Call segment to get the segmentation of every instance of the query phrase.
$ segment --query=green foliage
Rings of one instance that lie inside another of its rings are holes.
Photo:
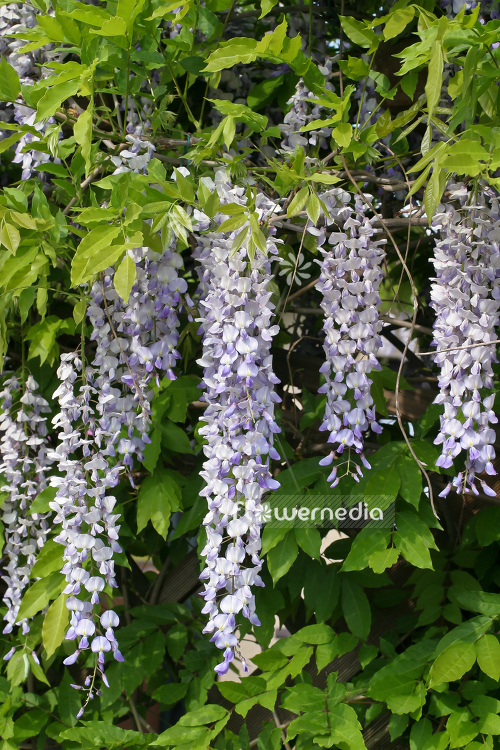
[[[420,352],[429,350],[429,234],[417,221],[400,232],[403,203],[409,199],[432,219],[452,179],[500,187],[498,20],[479,22],[480,8],[446,18],[439,2],[399,0],[383,12],[378,2],[346,3],[342,14],[310,4],[312,28],[302,6],[213,0],[164,3],[159,0],[127,0],[91,5],[73,0],[35,1],[33,23],[13,37],[27,55],[49,45],[54,54],[31,87],[5,56],[0,63],[0,102],[25,104],[34,115],[31,125],[2,120],[0,215],[0,364],[36,376],[54,414],[55,373],[61,352],[74,351],[89,334],[86,318],[89,286],[114,265],[116,291],[126,303],[137,276],[129,251],[145,245],[158,250],[177,235],[191,294],[198,284],[190,257],[194,215],[226,214],[220,232],[234,232],[233,253],[249,239],[250,261],[258,260],[266,235],[254,200],[257,188],[283,200],[275,222],[281,249],[309,262],[319,258],[315,236],[308,231],[325,207],[320,195],[333,186],[354,191],[346,166],[363,191],[370,189],[384,217],[397,218],[393,237],[412,269],[413,290],[389,242],[382,293],[384,314],[409,326],[417,294]],[[359,497],[396,515],[388,527],[348,529],[332,542],[325,527],[264,528],[263,545],[265,588],[255,591],[261,627],[242,626],[241,635],[255,637],[258,650],[250,666],[255,672],[239,681],[215,681],[214,667],[221,657],[202,629],[205,623],[197,590],[195,553],[204,545],[205,498],[200,495],[204,439],[200,435],[199,309],[181,315],[181,376],[154,384],[150,440],[132,486],[124,479],[115,487],[124,552],[117,555],[121,600],[107,587],[102,600],[120,612],[119,642],[126,662],[112,662],[105,670],[111,686],[95,697],[82,721],[76,719],[81,698],[63,661],[74,649],[63,637],[68,623],[60,545],[51,538],[37,556],[18,616],[32,618],[28,634],[2,638],[2,655],[16,647],[0,678],[0,750],[34,747],[129,749],[156,747],[226,750],[313,750],[317,747],[363,750],[363,732],[379,717],[387,720],[388,734],[412,750],[495,749],[499,735],[500,508],[464,506],[465,525],[441,502],[438,522],[431,511],[426,480],[412,453],[431,476],[434,491],[454,472],[434,467],[440,451],[433,444],[442,407],[434,404],[402,419],[411,449],[394,420],[396,398],[408,403],[434,388],[434,371],[414,353],[400,379],[392,359],[370,375],[377,414],[385,421],[383,435],[370,437],[370,468],[357,485],[348,479],[332,491],[317,457],[330,449],[319,430],[327,397],[317,393],[319,319],[313,290],[293,297],[276,264],[272,292],[282,330],[272,353],[285,389],[283,409],[277,409],[280,495],[322,495],[350,507]],[[123,110],[140,112],[144,102],[151,104],[149,137],[156,153],[143,170],[114,173],[121,153],[130,147]],[[280,151],[281,123],[301,78],[317,108],[296,132],[305,139],[326,128],[325,142]],[[223,205],[207,179],[222,165],[233,182],[248,187],[249,206]],[[331,49],[344,52],[327,87],[319,65],[315,24],[322,22]],[[22,156],[34,148],[47,157],[26,180],[14,155],[19,144]],[[27,514],[47,513],[56,493],[50,488],[38,494]],[[249,735],[246,723],[250,710],[266,712],[259,738]],[[368,88],[378,114],[361,119]],[[168,726],[154,723],[157,705],[171,711]],[[402,168],[398,188],[379,178]],[[277,619],[291,634],[272,642]],[[238,89],[245,75],[252,81],[245,100]],[[282,708],[289,713],[282,728],[274,720]],[[295,17],[304,18],[304,32],[295,33]]]

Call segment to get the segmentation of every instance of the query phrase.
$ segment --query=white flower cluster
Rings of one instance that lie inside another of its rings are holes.
[[[36,555],[45,543],[50,525],[48,513],[30,513],[30,509],[35,498],[47,485],[46,473],[51,466],[47,454],[47,438],[46,415],[50,410],[47,401],[40,395],[36,381],[29,374],[23,391],[17,376],[7,378],[0,394],[1,405],[0,418],[0,470],[4,483],[0,488],[7,496],[2,508],[2,519],[5,529],[5,551],[8,561],[4,568],[5,573],[2,577],[8,587],[3,599],[8,608],[5,616],[6,624],[2,632],[10,633],[16,625],[20,625],[24,635],[30,630],[27,619],[17,620],[23,592],[29,583],[31,571],[36,560]],[[13,650],[7,655],[12,657]]]
[[[497,474],[493,466],[495,433],[490,425],[498,421],[493,409],[494,394],[482,396],[481,389],[493,390],[494,385],[492,364],[497,362],[496,345],[487,343],[496,341],[500,315],[500,213],[498,196],[486,188],[469,189],[459,184],[448,187],[452,202],[440,207],[432,222],[433,229],[440,234],[433,261],[436,274],[431,290],[431,305],[436,312],[433,344],[438,348],[434,360],[440,369],[439,380],[440,392],[434,403],[444,404],[444,413],[440,419],[440,431],[435,441],[443,449],[436,465],[450,469],[455,458],[462,452],[466,452],[466,465],[440,495],[446,496],[453,486],[458,493],[471,492],[478,493],[476,482],[480,473]],[[479,483],[486,494],[495,496],[495,492],[480,478]]]

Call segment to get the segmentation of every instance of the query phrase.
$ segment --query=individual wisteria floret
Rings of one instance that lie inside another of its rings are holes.
[[[265,252],[257,250],[254,258],[249,257],[247,239],[238,250],[233,248],[238,231],[200,233],[195,255],[200,264],[200,331],[203,335],[203,354],[199,363],[203,368],[203,399],[208,405],[202,419],[207,424],[198,431],[208,440],[203,448],[206,458],[201,474],[207,485],[201,492],[208,500],[208,513],[204,520],[208,540],[201,554],[206,558],[206,566],[201,575],[205,582],[203,596],[205,603],[202,612],[210,617],[203,632],[212,633],[211,639],[223,653],[223,661],[214,668],[220,674],[226,673],[238,649],[236,616],[240,613],[254,625],[259,625],[252,586],[263,586],[259,573],[262,569],[260,532],[263,494],[280,486],[270,473],[270,459],[280,458],[273,446],[273,436],[279,429],[274,418],[274,404],[280,400],[273,387],[279,382],[272,369],[271,343],[279,328],[272,321],[274,307],[269,286],[271,280],[270,257],[277,254],[276,242],[270,234],[266,240]],[[229,183],[222,169],[208,187],[217,191],[222,204],[235,203],[246,206],[245,190]],[[256,198],[255,209],[259,223],[265,222],[275,209],[274,203],[259,193]],[[200,230],[207,229],[210,219],[199,212],[194,212]],[[218,213],[214,219],[219,226],[226,217]],[[242,657],[243,670],[248,670]]]
[[[433,343],[436,347],[435,363],[439,366],[439,394],[435,402],[444,406],[444,413],[440,418],[440,430],[435,442],[443,448],[436,465],[446,469],[452,467],[454,460],[465,452],[465,466],[444,489],[440,496],[446,496],[453,487],[457,493],[472,492],[478,494],[477,481],[487,495],[495,496],[495,492],[478,475],[484,472],[489,475],[497,474],[493,466],[495,433],[491,425],[498,421],[493,409],[493,363],[497,362],[495,345],[486,345],[498,339],[496,330],[500,321],[500,216],[498,195],[488,188],[480,186],[469,189],[460,184],[448,186],[452,203],[440,206],[432,222],[432,228],[439,233],[433,261],[436,277],[431,289],[431,306],[436,312]],[[486,388],[490,393],[484,397],[481,393]],[[479,342],[485,345],[466,348]]]
[[[179,315],[184,305],[192,305],[187,290],[187,282],[178,274],[183,262],[177,250],[174,239],[162,253],[143,247],[130,252],[136,264],[136,280],[132,288],[128,302],[124,303],[114,287],[114,269],[110,268],[92,286],[90,303],[87,314],[93,329],[90,339],[96,341],[97,347],[93,366],[100,369],[94,386],[105,394],[98,429],[113,436],[107,443],[106,455],[115,456],[115,447],[133,482],[131,473],[135,455],[141,462],[145,445],[151,442],[148,434],[151,418],[152,381],[159,383],[160,375],[175,380],[174,367],[180,356],[177,350],[179,335]]]
[[[113,588],[117,588],[113,557],[121,548],[118,542],[119,514],[114,513],[116,498],[108,492],[117,485],[123,466],[111,463],[107,458],[106,444],[110,435],[99,429],[97,415],[107,397],[106,393],[92,385],[96,372],[92,367],[83,368],[82,361],[76,353],[61,354],[61,363],[57,372],[60,384],[54,393],[61,409],[52,420],[58,436],[57,448],[48,454],[56,462],[60,475],[51,477],[50,484],[58,490],[50,506],[55,512],[54,523],[62,525],[54,541],[64,545],[62,571],[67,583],[63,593],[69,595],[66,603],[72,617],[65,639],[78,641],[76,651],[63,661],[67,665],[74,663],[81,652],[90,649],[96,654],[94,677],[99,671],[105,684],[104,653],[111,651],[118,662],[123,660],[113,630],[119,623],[118,615],[109,609],[103,624],[100,614],[100,594],[107,584]],[[93,690],[89,687],[87,701],[95,696]]]
[[[15,375],[5,379],[3,389],[0,393],[0,475],[3,482],[0,488],[7,496],[2,508],[2,519],[5,529],[5,541],[4,552],[8,561],[4,568],[2,578],[7,585],[3,600],[7,607],[3,634],[11,633],[16,626],[21,626],[23,635],[29,632],[29,623],[27,619],[17,620],[23,594],[30,581],[31,571],[36,560],[37,553],[45,544],[50,526],[49,513],[29,513],[35,497],[47,486],[47,472],[49,468],[46,415],[50,410],[47,402],[40,394],[35,380],[29,374],[24,387]],[[14,649],[7,655],[12,657]]]
[[[322,294],[321,308],[324,312],[325,362],[320,369],[326,381],[317,392],[327,394],[324,421],[319,429],[330,433],[328,441],[334,447],[330,454],[320,461],[320,465],[330,465],[335,457],[347,452],[347,459],[335,467],[328,478],[332,487],[339,483],[337,472],[340,465],[345,467],[344,475],[349,473],[357,482],[362,474],[361,466],[351,457],[351,450],[358,454],[363,465],[370,468],[364,454],[364,433],[369,429],[379,434],[382,430],[377,422],[369,375],[372,370],[381,368],[377,358],[378,351],[382,344],[380,333],[383,324],[379,317],[380,296],[379,291],[383,276],[381,267],[385,254],[383,247],[386,241],[373,239],[376,232],[369,217],[365,213],[365,204],[360,196],[355,197],[354,206],[349,205],[350,195],[342,190],[334,189],[321,196],[330,217],[324,217],[325,227],[319,228],[311,227],[309,231],[317,236],[323,257],[320,278],[315,288]],[[343,224],[343,230],[331,233],[327,241],[334,246],[330,249],[322,247],[326,240],[327,227],[333,223]]]

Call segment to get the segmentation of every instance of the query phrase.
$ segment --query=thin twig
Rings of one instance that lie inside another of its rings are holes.
[[[394,318],[388,315],[379,315],[381,320],[395,327],[411,328],[415,331],[432,336],[433,332],[431,328],[417,324],[413,328],[411,321]],[[323,311],[319,308],[291,307],[288,312],[307,315],[324,315]]]
[[[95,180],[102,170],[102,166],[98,166],[80,185],[80,193],[84,192],[89,185]],[[66,207],[62,211],[63,215],[67,215],[73,206],[78,202],[79,196],[74,196],[70,201]]]
[[[275,725],[275,727],[281,729],[283,746],[286,750],[291,750],[291,748],[289,744],[286,739],[286,735],[285,728],[281,726],[281,724],[280,720],[276,711],[273,711],[273,717]]]
[[[290,302],[304,294],[314,288],[319,280],[319,276],[293,294],[288,297],[288,302]]]
[[[129,704],[136,726],[138,732],[144,733],[143,727],[136,707],[135,702],[131,695],[128,699]]]
[[[454,347],[425,352],[419,352],[420,356],[436,355],[444,352],[448,352],[464,350],[468,350],[474,348],[484,346],[482,347],[490,346],[496,344],[500,344],[500,339],[491,341],[478,343]]]

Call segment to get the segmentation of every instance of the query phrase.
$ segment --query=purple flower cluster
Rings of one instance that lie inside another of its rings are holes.
[[[54,539],[64,545],[62,572],[66,578],[67,607],[71,612],[71,620],[66,639],[78,641],[76,651],[63,662],[73,664],[81,652],[89,649],[96,654],[95,671],[100,673],[104,684],[109,686],[104,672],[105,652],[111,652],[116,660],[123,661],[114,632],[119,623],[118,614],[109,609],[100,614],[100,595],[107,585],[116,589],[113,555],[122,551],[118,542],[119,514],[115,513],[116,498],[108,492],[117,485],[121,472],[127,471],[131,481],[134,458],[142,461],[150,422],[153,377],[158,382],[161,374],[174,379],[173,367],[179,356],[177,350],[179,318],[187,285],[178,273],[182,260],[173,245],[160,253],[147,248],[139,248],[129,252],[136,265],[136,280],[126,304],[114,287],[114,269],[109,269],[92,285],[87,315],[93,329],[91,337],[96,343],[94,358],[88,367],[77,354],[63,354],[58,372],[60,384],[54,394],[61,409],[52,422],[59,431],[57,448],[49,455],[57,464],[61,476],[51,477],[51,483],[58,491],[51,506],[62,529]],[[87,702],[94,697],[94,678],[85,684],[88,693]]]
[[[118,465],[111,466],[108,456],[107,441],[110,435],[101,428],[97,416],[106,404],[107,394],[94,385],[98,372],[92,367],[85,367],[76,353],[61,355],[61,363],[57,373],[60,383],[54,394],[61,408],[52,421],[58,432],[58,446],[48,456],[56,461],[60,476],[51,476],[50,484],[58,490],[50,506],[55,513],[54,524],[61,524],[61,528],[54,540],[64,545],[62,572],[67,583],[64,593],[69,595],[67,606],[71,613],[71,623],[65,639],[78,641],[76,651],[63,662],[68,665],[74,663],[81,652],[90,649],[97,654],[96,667],[107,685],[104,673],[104,652],[112,651],[116,660],[123,661],[113,630],[119,623],[119,617],[109,609],[105,623],[111,618],[113,625],[101,626],[105,632],[104,637],[98,630],[100,595],[107,583],[111,588],[116,588],[113,554],[122,550],[118,542],[119,514],[114,513],[116,498],[107,491],[117,485],[123,467]],[[89,688],[87,701],[95,696]]]
[[[113,284],[114,269],[109,268],[100,280],[94,283],[91,290],[91,302],[87,314],[93,329],[91,340],[98,342],[93,366],[99,368],[99,375],[94,384],[105,397],[99,421],[99,429],[112,437],[107,442],[108,455],[115,455],[115,444],[121,461],[128,471],[130,480],[135,456],[141,461],[146,443],[151,443],[148,433],[151,414],[151,400],[154,394],[150,383],[155,378],[158,385],[161,374],[172,380],[176,378],[173,369],[180,356],[177,350],[179,320],[178,315],[184,304],[192,305],[187,292],[187,282],[179,275],[182,259],[173,242],[162,254],[147,248],[140,248],[129,252],[136,264],[136,280],[126,304],[122,301]]]
[[[477,188],[477,192],[459,184],[448,186],[453,203],[439,207],[431,225],[441,238],[437,242],[433,261],[436,274],[431,290],[431,306],[436,312],[433,343],[437,349],[434,359],[439,368],[439,394],[435,402],[444,406],[444,413],[440,419],[440,431],[434,443],[442,446],[442,453],[435,465],[448,469],[462,452],[466,452],[466,465],[440,495],[445,497],[453,486],[457,493],[478,492],[476,480],[487,495],[496,495],[478,475],[484,472],[490,475],[497,474],[493,466],[495,433],[490,425],[498,421],[493,411],[494,394],[482,396],[481,389],[492,390],[494,386],[492,364],[497,362],[495,345],[486,345],[497,338],[496,330],[500,321],[500,216],[498,196],[487,188]],[[467,348],[479,343],[485,345]]]
[[[308,146],[318,146],[324,149],[328,148],[328,140],[332,131],[332,127],[325,127],[307,132],[299,132],[300,128],[311,122],[325,117],[325,108],[312,102],[316,97],[307,87],[302,79],[297,84],[295,92],[286,104],[292,105],[279,126],[284,137],[281,146],[284,152],[293,152],[297,146],[304,148]],[[332,72],[332,60],[327,56],[319,67],[328,82]],[[333,85],[327,82],[326,87],[333,91]]]
[[[46,415],[50,410],[46,400],[40,395],[36,381],[29,374],[23,391],[18,378],[14,376],[7,379],[0,394],[1,405],[0,420],[0,471],[5,483],[0,489],[8,495],[2,507],[2,519],[5,529],[5,543],[4,552],[8,560],[3,578],[8,587],[2,599],[7,606],[6,624],[2,632],[10,633],[16,625],[21,625],[23,634],[30,632],[27,619],[17,620],[23,593],[30,580],[31,570],[36,560],[36,553],[45,543],[50,525],[48,520],[50,513],[29,513],[35,497],[47,486],[46,473],[50,466],[47,454],[47,438]]]
[[[356,462],[352,469],[351,448],[356,451],[365,467],[370,468],[363,454],[364,434],[368,428],[377,433],[382,431],[376,420],[369,375],[372,370],[381,368],[376,356],[382,344],[380,334],[382,323],[379,318],[380,295],[379,291],[383,275],[381,267],[385,254],[383,248],[386,240],[374,240],[375,230],[369,217],[365,215],[364,201],[356,195],[354,207],[349,205],[350,195],[342,190],[334,189],[321,197],[331,217],[325,217],[327,225],[332,223],[343,224],[343,231],[335,231],[328,237],[333,249],[320,249],[323,255],[320,278],[316,287],[323,297],[321,306],[325,314],[324,323],[326,363],[319,369],[327,381],[318,391],[327,394],[324,422],[319,429],[330,432],[328,442],[334,445],[331,453],[320,461],[320,465],[330,465],[336,454],[341,455],[347,448],[346,474],[351,474],[357,482],[363,470]],[[326,239],[326,229],[310,228],[310,232],[318,237],[318,245],[323,245]],[[333,488],[339,481],[336,466],[328,478]]]
[[[273,388],[279,382],[272,369],[271,343],[279,328],[272,321],[274,307],[269,288],[271,276],[269,255],[277,255],[276,240],[267,236],[265,253],[257,249],[254,259],[248,256],[249,233],[239,249],[232,249],[238,232],[209,232],[199,235],[195,257],[199,260],[201,325],[200,330],[203,334],[203,355],[199,363],[204,369],[202,398],[208,405],[202,419],[206,424],[199,432],[208,440],[203,449],[207,457],[201,473],[207,484],[201,493],[208,500],[208,513],[204,520],[208,540],[201,554],[206,558],[206,566],[201,575],[205,583],[203,613],[210,617],[204,632],[213,634],[211,639],[224,653],[224,660],[214,668],[220,675],[227,672],[237,650],[236,615],[241,612],[253,625],[259,625],[252,588],[263,584],[259,574],[262,567],[260,534],[263,494],[280,486],[270,474],[270,459],[280,458],[273,446],[273,436],[279,429],[274,418],[274,404],[280,400]],[[246,206],[245,189],[231,186],[224,170],[220,170],[211,187],[218,192],[221,202]],[[256,199],[255,212],[261,224],[274,212],[275,204],[260,193]],[[195,211],[201,229],[208,227],[209,218]],[[226,217],[218,213],[214,220],[220,225]]]

